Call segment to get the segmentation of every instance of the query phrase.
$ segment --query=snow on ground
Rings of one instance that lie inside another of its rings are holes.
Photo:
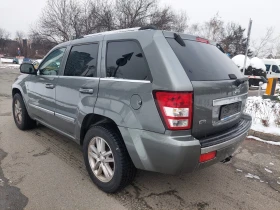
[[[255,57],[251,59],[250,62],[250,66],[252,66],[252,68],[259,69],[263,69],[261,70],[266,71],[266,67],[263,61],[260,59],[256,57]]]
[[[255,97],[248,97],[246,105],[245,112],[251,115],[253,120],[252,123],[252,128],[250,129],[257,131],[265,133],[268,133],[276,135],[280,135],[280,103],[278,103],[269,99],[262,99],[262,97],[257,97],[253,96]]]
[[[272,171],[266,168],[264,168],[266,172],[270,173],[274,173]]]
[[[4,63],[0,64],[0,69],[6,68],[11,69],[15,69],[19,68],[20,65],[18,64],[2,64]]]
[[[237,65],[239,69],[243,69],[244,65],[245,55],[240,55],[242,54],[238,55],[237,55],[232,58],[232,61]],[[246,64],[246,68],[248,68],[250,64],[250,60],[247,56]]]
[[[244,176],[247,178],[252,178],[253,179],[254,178],[260,180],[260,177],[256,175],[254,175],[250,173],[249,173]]]
[[[0,63],[13,63],[13,59],[1,58],[0,59],[1,60]]]
[[[255,141],[260,141],[261,142],[273,145],[280,146],[280,142],[277,142],[264,140],[254,136],[249,136],[246,138],[257,140]]]

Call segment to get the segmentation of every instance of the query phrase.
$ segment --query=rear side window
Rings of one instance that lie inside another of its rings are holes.
[[[137,80],[150,80],[151,78],[149,69],[145,58],[141,48],[139,44],[135,41],[118,41],[116,42],[110,42],[107,44],[106,67],[106,76],[108,77],[124,79]]]
[[[184,40],[186,46],[181,46],[176,40],[171,38],[167,38],[167,40],[180,62],[188,76],[191,81],[210,81],[225,80],[229,80],[229,74],[235,74],[239,78],[243,77],[239,69],[226,54],[222,53],[217,47],[212,45],[198,42],[194,41]]]
[[[270,69],[271,65],[266,64],[265,67],[266,65],[266,71],[268,72]]]
[[[279,68],[277,65],[273,65],[272,68],[272,72],[276,73],[280,73]]]
[[[75,76],[92,77],[96,77],[97,75],[97,64],[98,48],[98,44],[89,44],[85,45],[73,46],[69,55],[67,61],[64,73],[65,76]]]

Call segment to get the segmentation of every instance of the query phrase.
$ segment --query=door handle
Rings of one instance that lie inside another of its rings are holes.
[[[93,89],[81,88],[80,87],[79,92],[86,94],[93,94],[94,90]]]
[[[45,84],[45,87],[49,89],[53,89],[55,86],[52,84],[47,84],[49,83]]]

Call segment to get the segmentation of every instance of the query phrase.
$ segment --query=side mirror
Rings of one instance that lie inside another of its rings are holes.
[[[116,62],[116,65],[119,66],[123,66],[127,64],[127,59],[123,58],[119,58]]]
[[[24,63],[20,65],[20,72],[26,74],[28,74],[37,75],[37,71],[33,65],[34,64],[28,63]]]

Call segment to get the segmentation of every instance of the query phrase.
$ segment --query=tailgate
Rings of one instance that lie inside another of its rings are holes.
[[[232,80],[226,80],[224,81],[192,81],[194,92],[193,117],[193,121],[192,134],[196,139],[204,138],[213,134],[216,134],[224,131],[238,123],[240,119],[246,103],[248,88],[248,82],[241,84],[237,87]]]

